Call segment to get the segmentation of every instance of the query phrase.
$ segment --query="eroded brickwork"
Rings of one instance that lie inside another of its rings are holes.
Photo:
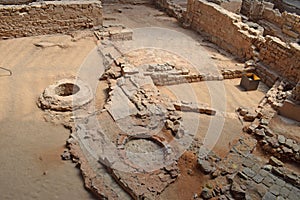
[[[274,9],[274,5],[268,2],[255,0],[254,1],[244,0],[243,3],[241,13],[247,16],[251,20],[256,22],[261,25],[265,29],[263,34],[267,35],[266,34],[278,37],[282,40],[287,41],[292,41],[299,38],[300,30],[300,16],[296,14],[287,12],[285,11],[281,13],[276,9]]]
[[[292,43],[288,44],[283,42],[278,38],[270,36],[266,36],[265,39],[261,40],[257,45],[259,50],[258,58],[266,65],[272,70],[274,71],[282,77],[286,79],[295,84],[299,81],[300,77],[300,47],[297,43]]]
[[[29,5],[4,5],[0,6],[0,37],[5,38],[20,37],[48,34],[59,33],[66,33],[70,31],[78,30],[102,25],[103,18],[102,17],[102,7],[100,1],[50,1],[41,3],[36,2]]]
[[[294,100],[300,102],[300,81],[299,81],[296,86],[293,90],[292,95],[294,96],[292,96]]]
[[[276,78],[282,78],[288,80],[295,85],[300,79],[300,46],[295,42],[286,43],[277,37],[268,36],[264,37],[264,33],[258,29],[257,30],[242,21],[241,16],[228,11],[215,4],[200,0],[189,0],[187,9],[186,22],[190,24],[191,28],[207,35],[209,40],[241,58],[252,58],[267,66],[266,70],[271,70],[281,75]],[[284,28],[284,24],[290,23],[294,30],[298,30],[300,23],[297,15],[286,13],[282,13],[280,22]],[[275,77],[268,85],[272,85],[276,80]],[[276,22],[275,18],[270,16],[269,19]]]
[[[186,19],[190,25],[192,29],[203,33],[207,35],[211,41],[215,43],[219,46],[242,58],[250,58],[252,54],[251,51],[252,51],[251,47],[254,39],[260,34],[257,30],[251,28],[247,25],[242,22],[241,16],[228,11],[213,3],[208,3],[204,1],[194,0],[189,0],[188,3]]]

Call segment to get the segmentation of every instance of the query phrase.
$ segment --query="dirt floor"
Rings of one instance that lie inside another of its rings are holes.
[[[1,71],[0,83],[1,87],[0,92],[0,158],[2,161],[0,164],[1,173],[0,171],[0,199],[65,199],[69,198],[76,199],[94,199],[84,188],[79,169],[75,168],[74,164],[62,161],[60,156],[63,151],[65,142],[69,135],[69,131],[60,125],[55,125],[45,122],[42,111],[36,105],[37,99],[44,89],[50,84],[62,78],[76,75],[76,72],[86,56],[95,45],[94,38],[89,38],[83,39],[73,43],[70,36],[56,35],[58,36],[44,36],[9,40],[0,42],[0,66],[10,69],[13,73],[12,76],[2,76],[8,74],[4,71]],[[45,48],[36,47],[34,44],[42,41],[65,44],[66,48],[61,48],[56,46]]]
[[[87,36],[72,41],[70,36],[59,35],[43,36],[0,41],[0,66],[9,69],[13,72],[12,76],[5,76],[5,71],[0,71],[0,127],[0,170],[0,199],[94,199],[84,188],[79,170],[72,163],[61,161],[60,155],[63,151],[65,142],[69,134],[68,130],[59,125],[55,125],[45,122],[42,111],[37,107],[36,102],[39,96],[47,86],[62,78],[75,76],[81,65],[89,53],[96,45],[96,38]],[[204,82],[189,84],[199,102],[207,104],[222,112],[224,116],[191,115],[191,118],[198,118],[199,124],[196,137],[205,140],[212,118],[224,120],[223,126],[219,127],[221,131],[213,149],[219,156],[224,157],[228,152],[234,140],[238,139],[242,126],[235,112],[236,108],[240,106],[249,107],[255,107],[263,97],[266,89],[263,83],[258,91],[244,92],[238,87],[240,79],[234,79],[221,82]],[[105,24],[120,24],[133,29],[144,27],[160,27],[186,34],[191,42],[195,44],[190,51],[200,46],[202,51],[197,53],[207,60],[201,61],[216,66],[216,69],[210,69],[210,66],[200,63],[196,68],[203,71],[235,67],[241,65],[236,61],[219,53],[214,48],[202,46],[203,38],[191,31],[179,27],[176,20],[151,7],[142,5],[125,5],[121,9],[117,6],[110,6],[104,7],[105,15]],[[173,184],[163,192],[161,199],[189,199],[199,188],[198,184],[206,179],[196,168],[196,156],[190,152],[186,152],[179,161],[179,167],[182,173],[177,182]],[[182,85],[173,86],[160,88],[161,92],[170,96],[176,91],[176,97],[184,101],[188,95],[181,90]],[[47,42],[55,45],[44,48],[33,45],[40,42]],[[101,88],[101,83],[97,91],[101,93],[97,98],[103,102],[106,95]],[[219,91],[224,89],[226,99],[218,97]],[[100,107],[104,103],[98,103]]]

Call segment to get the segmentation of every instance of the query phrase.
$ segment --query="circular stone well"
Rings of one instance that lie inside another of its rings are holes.
[[[78,86],[78,85],[71,83],[65,83],[58,85],[55,89],[55,93],[60,96],[68,96],[76,94],[80,89]]]
[[[63,79],[46,88],[39,98],[38,102],[38,106],[43,109],[48,109],[58,111],[70,111],[75,110],[87,104],[92,101],[93,97],[92,91],[89,86],[82,81],[77,79]]]

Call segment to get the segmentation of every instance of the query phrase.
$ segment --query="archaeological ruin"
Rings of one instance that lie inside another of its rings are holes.
[[[0,0],[0,125],[0,199],[129,199],[144,200],[157,199],[166,200],[213,199],[300,200],[300,0],[90,0]]]

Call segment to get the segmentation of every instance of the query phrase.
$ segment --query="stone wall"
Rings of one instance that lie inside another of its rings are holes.
[[[41,3],[37,2],[27,5],[0,5],[0,38],[6,38],[30,36],[57,33],[66,33],[70,31],[78,30],[102,25],[103,18],[102,15],[102,10],[101,1],[50,1]]]
[[[183,16],[184,16],[186,12],[186,8],[185,8],[180,5],[175,3],[171,0],[153,0],[154,4],[161,9],[163,9],[169,16],[174,17],[177,19],[181,22],[183,21]]]
[[[243,0],[242,4],[241,11],[240,13],[246,16],[251,20],[261,19],[262,13],[263,11],[266,7],[269,8],[273,9],[274,5],[274,4],[260,0]]]
[[[255,73],[260,77],[261,81],[265,83],[268,87],[272,87],[275,82],[280,79],[280,78],[279,74],[270,69],[270,67],[260,62],[256,64],[256,68]]]
[[[272,8],[276,8],[277,9],[282,13],[286,11],[286,12],[293,13],[300,15],[300,10],[299,3],[297,4],[296,0],[293,6],[293,1],[290,1],[290,4],[286,2],[288,1],[282,0],[243,0],[242,4],[241,13],[245,15],[248,15],[251,10],[252,9],[254,8],[257,10],[252,10],[255,13],[261,9],[262,9],[262,6],[267,6],[268,8],[271,4],[272,6]]]
[[[300,16],[296,14],[285,12],[280,13],[279,10],[275,9],[273,3],[256,0],[244,0],[243,3],[241,13],[247,16],[251,20],[256,22],[262,26],[265,30],[264,33],[281,38],[281,40],[288,41],[292,41],[299,38],[300,32]]]
[[[242,0],[208,0],[206,1],[215,3],[219,5],[227,10],[228,10],[235,13],[240,13],[242,2]]]
[[[299,81],[296,86],[293,90],[292,93],[292,97],[296,102],[300,102],[300,81]]]
[[[286,12],[281,13],[273,9],[269,8],[265,8],[262,13],[262,14],[261,18],[275,25],[275,29],[278,27],[282,33],[289,37],[291,37],[295,39],[297,39],[299,38],[300,30],[300,17],[299,15]],[[276,32],[276,30],[274,30],[272,31]]]
[[[257,46],[259,50],[258,58],[266,65],[272,70],[281,76],[281,78],[287,78],[291,83],[296,84],[300,79],[300,47],[297,43],[292,43],[288,44],[283,42],[278,38],[270,36],[266,36]]]
[[[34,2],[34,0],[0,0],[0,4],[9,5],[13,5],[16,4],[14,5],[20,4],[24,4]]]
[[[276,7],[277,8],[282,12],[286,11],[291,13],[295,13],[299,15],[300,15],[300,10],[299,3],[296,1],[277,0],[266,0],[272,2]]]
[[[250,27],[246,24],[242,22],[241,16],[228,11],[213,3],[209,3],[205,1],[201,0],[189,0],[188,3],[186,19],[192,29],[202,33],[207,36],[209,40],[226,50],[241,58],[250,58],[252,55],[252,44],[258,35],[263,35],[259,31],[254,29]]]
[[[252,58],[261,64],[260,65],[264,68],[257,67],[260,74],[270,87],[277,79],[285,79],[296,85],[300,78],[300,46],[296,43],[286,43],[276,37],[268,36],[264,37],[262,31],[249,27],[246,23],[242,22],[241,16],[235,14],[226,10],[215,4],[200,0],[189,0],[188,3],[186,19],[186,23],[189,23],[191,28],[207,36],[208,39],[222,48],[241,58]],[[297,15],[289,14],[283,14],[289,23],[296,23],[290,18]],[[272,74],[269,80],[264,76],[269,74]],[[297,23],[298,18],[296,20]]]

